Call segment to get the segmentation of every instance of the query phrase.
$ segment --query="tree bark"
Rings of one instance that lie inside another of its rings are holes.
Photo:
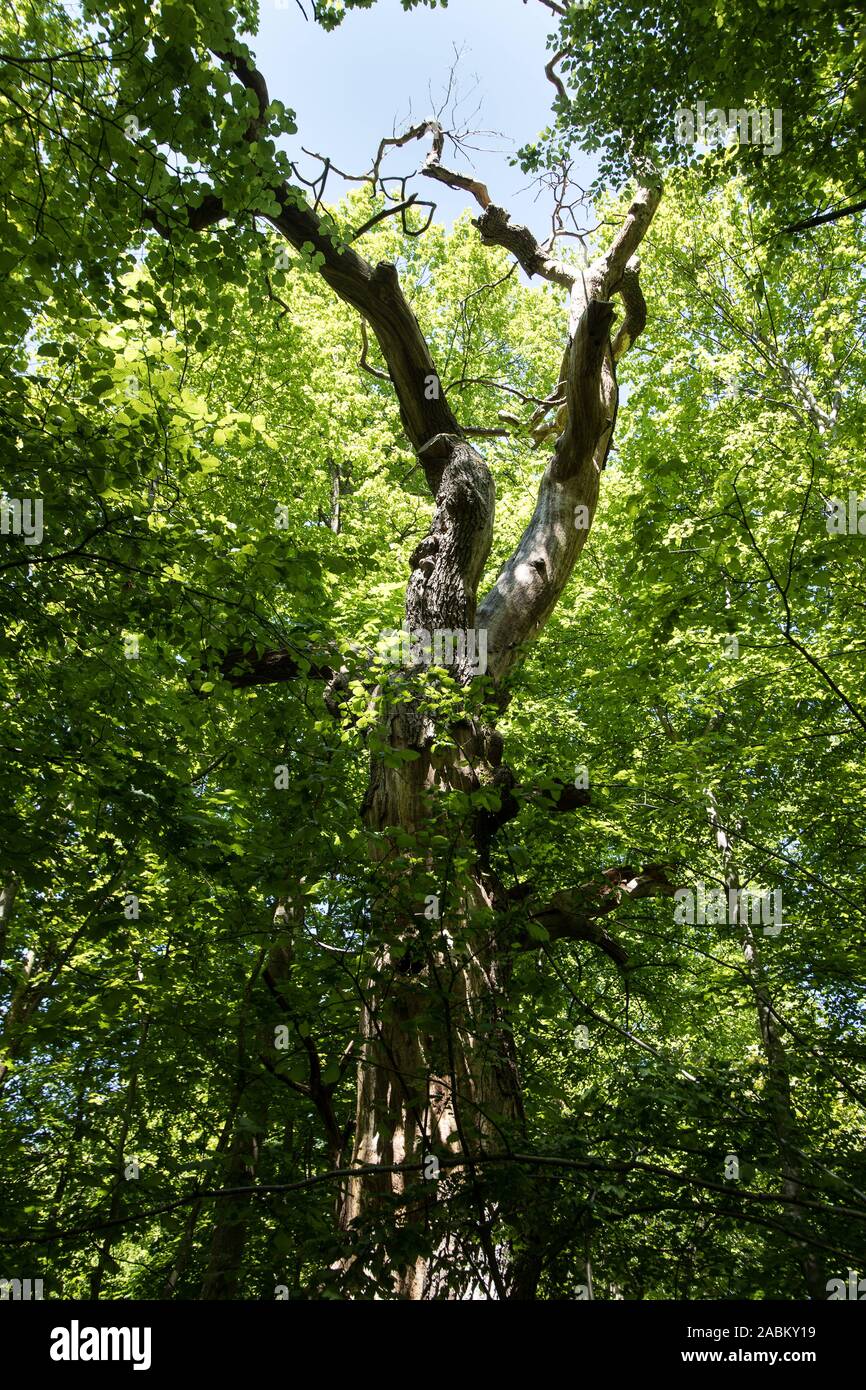
[[[467,816],[443,855],[434,843],[448,792],[505,791],[509,774],[501,766],[501,738],[469,711],[458,723],[437,717],[412,679],[425,664],[410,654],[408,672],[385,679],[376,693],[383,714],[377,735],[388,756],[373,753],[363,811],[381,887],[372,922],[372,967],[360,984],[362,1004],[353,1163],[371,1170],[346,1181],[339,1218],[344,1231],[383,1210],[399,1209],[404,1224],[423,1220],[431,1205],[431,1178],[422,1176],[429,1158],[457,1155],[473,1207],[481,1264],[467,1257],[465,1290],[473,1277],[499,1299],[508,1294],[476,1165],[487,1151],[500,1150],[523,1116],[510,1016],[509,915],[489,867],[490,820]],[[453,679],[469,693],[474,673],[468,634],[484,631],[488,671],[501,706],[508,700],[502,682],[543,627],[563,592],[592,523],[617,411],[616,362],[641,330],[646,313],[634,255],[654,216],[662,189],[640,187],[608,248],[583,272],[558,261],[495,204],[482,183],[443,167],[444,131],[427,120],[396,141],[433,137],[424,174],[472,194],[483,210],[475,224],[483,243],[507,249],[530,276],[539,275],[570,290],[568,333],[558,385],[565,420],[539,490],[535,512],[519,545],[480,604],[476,597],[494,532],[495,491],[491,473],[453,414],[430,350],[392,264],[371,265],[350,245],[339,246],[318,214],[284,184],[271,190],[279,211],[266,217],[290,245],[316,253],[322,279],[371,326],[381,349],[405,430],[436,502],[430,528],[412,556],[404,615],[410,634],[462,633],[465,645],[454,663]],[[270,101],[265,80],[242,45],[214,54],[256,100],[246,139],[257,141]],[[437,1294],[433,1253],[393,1269],[393,1293],[416,1300]],[[431,915],[410,864],[394,864],[412,843],[423,871],[441,879],[446,919]],[[184,211],[189,229],[199,232],[231,216],[217,194]],[[268,653],[262,679],[292,679],[299,669],[291,655]],[[556,914],[563,933],[587,934],[587,915],[568,910]],[[172,215],[157,207],[148,213],[160,234],[171,237]],[[613,340],[614,294],[622,300],[625,320]],[[260,658],[254,653],[243,678],[247,684],[259,679]],[[459,1275],[449,1283],[453,1297],[462,1286]]]
[[[766,1095],[771,1121],[779,1152],[783,1194],[792,1203],[787,1209],[787,1219],[796,1227],[807,1229],[807,1212],[796,1202],[801,1190],[801,1156],[802,1136],[793,1105],[788,1060],[759,952],[758,943],[747,916],[738,911],[737,916],[742,949],[753,991],[759,1031],[767,1067]],[[732,836],[722,822],[715,794],[707,792],[708,816],[722,860],[725,888],[736,893],[739,906],[741,883]],[[810,1298],[826,1299],[826,1283],[813,1250],[803,1244],[800,1248],[799,1262]]]

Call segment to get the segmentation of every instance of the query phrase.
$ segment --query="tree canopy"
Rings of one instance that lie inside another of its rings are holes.
[[[559,84],[550,129],[522,153],[562,217],[549,244],[514,223],[471,169],[446,164],[446,132],[433,117],[383,143],[371,172],[331,199],[321,168],[301,169],[284,150],[294,113],[269,90],[253,5],[215,0],[87,0],[80,17],[51,0],[4,14],[0,58],[2,142],[0,794],[0,1162],[5,1270],[38,1268],[51,1296],[77,1298],[819,1299],[862,1258],[866,1176],[863,984],[866,753],[863,217],[856,212],[790,235],[779,230],[862,194],[862,32],[852,6],[549,4]],[[683,160],[672,134],[674,108],[705,98],[708,106],[780,106],[789,125],[776,162],[750,147]],[[603,152],[587,223],[570,239],[554,172],[578,145]],[[467,210],[448,228],[423,207],[438,181],[466,192]],[[374,0],[319,0],[310,21],[328,28]],[[379,167],[394,152],[419,170],[394,196]]]

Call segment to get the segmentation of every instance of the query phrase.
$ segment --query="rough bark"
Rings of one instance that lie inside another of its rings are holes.
[[[495,926],[489,924],[494,888],[478,870],[458,888],[441,921],[424,917],[424,897],[413,898],[411,885],[392,881],[393,910],[382,910],[374,926],[379,944],[368,980],[360,1028],[363,1044],[359,1060],[353,1164],[422,1166],[428,1157],[465,1155],[468,1181],[474,1183],[473,1160],[497,1148],[522,1117],[516,1058],[509,1023],[509,965]],[[469,765],[436,768],[424,754],[407,769],[375,769],[365,813],[367,827],[386,836],[389,828],[421,834],[429,818],[430,794],[446,785],[465,787]],[[341,1219],[344,1229],[384,1197],[407,1199],[403,1211],[422,1221],[437,1185],[414,1171],[363,1175],[348,1182]],[[394,1274],[395,1295],[416,1299],[436,1292],[428,1259],[419,1259]],[[493,1286],[502,1282],[490,1239],[488,1215],[480,1198],[475,1213],[479,1241]],[[384,860],[388,852],[380,839],[377,852]],[[476,925],[477,910],[482,909],[483,925]],[[405,716],[398,737],[406,737]]]

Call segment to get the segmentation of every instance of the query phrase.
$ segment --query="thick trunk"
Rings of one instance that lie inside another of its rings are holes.
[[[392,1271],[396,1296],[417,1299],[438,1295],[437,1255],[448,1256],[450,1296],[485,1290],[500,1299],[509,1296],[492,1232],[492,1214],[479,1181],[484,1156],[503,1149],[523,1114],[509,1011],[510,958],[497,906],[503,903],[489,872],[481,818],[468,816],[456,827],[443,823],[448,792],[504,791],[500,737],[470,716],[449,727],[436,719],[413,677],[426,662],[411,645],[407,672],[383,683],[381,741],[391,749],[413,754],[395,769],[374,757],[363,813],[383,875],[378,907],[373,915],[374,956],[361,1017],[354,1162],[375,1170],[347,1181],[340,1220],[344,1228],[390,1206],[404,1223],[429,1223],[428,1252]],[[437,502],[429,532],[413,553],[406,602],[406,626],[420,644],[438,631],[463,636],[462,655],[454,663],[454,678],[466,689],[480,670],[469,661],[470,633],[487,655],[486,674],[499,685],[546,623],[567,582],[592,521],[617,412],[615,362],[628,343],[609,339],[614,307],[607,297],[627,284],[626,318],[633,336],[641,329],[635,267],[626,265],[654,211],[659,195],[641,191],[611,249],[572,288],[569,340],[562,369],[567,418],[540,487],[535,513],[518,546],[480,606],[475,598],[491,544],[495,501],[493,479],[480,455],[456,433],[437,433],[416,448]],[[458,1260],[435,1203],[434,1159],[459,1159],[448,1179],[463,1185],[472,1210],[478,1247]],[[436,884],[441,913],[431,909],[424,869]],[[500,235],[488,219],[480,219],[490,240]],[[400,857],[409,846],[417,863]]]
[[[409,669],[388,677],[379,693],[383,708],[382,735],[390,749],[413,754],[396,768],[374,756],[363,810],[382,884],[373,917],[372,966],[363,992],[353,1164],[380,1170],[349,1180],[342,1196],[341,1226],[391,1209],[403,1225],[435,1224],[432,1244],[441,1252],[451,1239],[435,1212],[437,1160],[445,1178],[467,1184],[486,1278],[500,1297],[504,1291],[490,1229],[490,1214],[478,1189],[475,1161],[502,1144],[502,1135],[520,1116],[519,1084],[507,1020],[508,970],[496,939],[493,891],[480,864],[471,815],[445,824],[443,792],[471,794],[492,778],[488,739],[473,720],[448,729],[431,714],[416,684],[429,660],[410,652]],[[446,631],[464,638],[455,653],[453,677],[466,688],[477,671],[469,657],[469,634],[474,631],[477,588],[492,536],[494,490],[491,476],[481,457],[458,436],[438,436],[422,451],[425,465],[436,481],[436,505],[429,533],[414,552],[406,602],[406,623],[412,633]],[[416,1299],[436,1295],[435,1248],[392,1271],[395,1296]],[[457,1176],[442,1160],[465,1159]],[[434,754],[435,743],[451,745]]]
[[[374,916],[375,960],[367,981],[362,1016],[353,1165],[372,1165],[380,1171],[350,1180],[344,1192],[341,1225],[393,1208],[400,1223],[435,1227],[427,1254],[394,1271],[394,1294],[411,1299],[435,1297],[440,1288],[436,1264],[448,1256],[452,1297],[460,1289],[462,1268],[464,1296],[480,1285],[501,1298],[506,1291],[491,1231],[491,1214],[478,1186],[477,1160],[500,1150],[523,1116],[516,1059],[508,1018],[509,959],[497,930],[493,885],[482,867],[471,830],[461,844],[450,843],[446,858],[452,864],[464,854],[470,870],[434,895],[422,873],[420,889],[407,871],[387,869],[396,847],[387,831],[397,829],[423,845],[442,824],[433,825],[434,797],[450,787],[465,791],[479,786],[491,770],[470,754],[480,752],[477,737],[469,755],[437,768],[426,753],[397,769],[375,766],[365,807],[365,824],[374,832],[386,884],[385,903]],[[464,1184],[477,1236],[477,1249],[457,1254],[436,1207],[436,1159],[442,1182]],[[391,724],[392,745],[417,747],[418,723],[405,713]],[[430,852],[422,869],[445,876],[449,869]],[[466,1159],[450,1169],[442,1160]]]
[[[283,185],[272,190],[281,211],[268,219],[289,244],[317,253],[323,280],[372,327],[397,397],[402,423],[436,503],[430,528],[412,556],[405,612],[410,644],[409,674],[387,679],[376,693],[384,709],[376,740],[387,756],[374,753],[364,813],[380,875],[361,1014],[354,1162],[372,1170],[347,1180],[339,1202],[343,1230],[391,1207],[406,1224],[422,1219],[433,1203],[432,1159],[448,1158],[447,1171],[467,1187],[485,1272],[474,1276],[499,1297],[507,1296],[491,1230],[491,1214],[479,1184],[480,1158],[503,1145],[521,1116],[520,1088],[508,1019],[509,949],[499,938],[508,914],[499,915],[480,820],[469,812],[450,839],[439,834],[450,792],[472,793],[495,779],[500,762],[470,714],[459,722],[432,714],[436,691],[412,686],[432,641],[460,644],[452,676],[464,688],[485,671],[504,702],[503,681],[544,626],[565,588],[594,516],[617,412],[616,364],[644,326],[645,310],[635,254],[654,216],[662,189],[639,187],[611,243],[584,272],[565,265],[539,246],[529,229],[515,226],[479,182],[442,166],[445,133],[436,121],[424,121],[396,142],[432,137],[425,175],[472,193],[484,211],[476,223],[482,241],[513,253],[526,272],[570,289],[568,336],[559,380],[549,399],[565,411],[532,519],[489,593],[476,601],[493,536],[495,491],[489,468],[467,441],[393,264],[370,265],[353,246],[337,246],[326,223]],[[301,668],[291,653],[231,651],[222,672],[237,685],[296,678]],[[437,1292],[430,1254],[394,1262],[393,1286],[399,1296],[421,1298]],[[243,56],[216,53],[256,101],[251,140],[270,103],[265,79]],[[212,193],[188,214],[190,228],[201,232],[230,216],[220,197]],[[310,1095],[337,1138],[311,1056]],[[557,911],[557,921],[577,934],[599,935],[580,915]],[[326,703],[334,714],[335,673],[315,664],[307,674],[328,681]],[[439,886],[445,916],[432,911],[427,873]],[[622,300],[625,320],[612,340],[613,295]],[[331,525],[338,530],[340,481],[335,478]],[[393,769],[391,750],[412,755]]]

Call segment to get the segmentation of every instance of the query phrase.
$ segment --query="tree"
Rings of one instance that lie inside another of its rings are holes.
[[[589,0],[585,3],[549,3],[559,23],[547,72],[556,87],[555,123],[540,141],[524,150],[527,165],[567,158],[572,140],[588,151],[600,151],[600,179],[629,177],[637,161],[649,161],[661,168],[699,167],[710,182],[724,181],[733,169],[746,174],[752,194],[775,211],[768,231],[796,232],[863,211],[866,182],[862,154],[866,91],[863,18],[857,5],[776,3],[757,7],[732,0],[680,7],[623,0]]]
[[[715,196],[718,246],[705,255],[698,190],[665,214],[655,181],[606,206],[607,227],[587,264],[515,225],[480,181],[444,163],[451,132],[433,117],[382,143],[358,190],[334,208],[324,203],[329,164],[308,184],[276,144],[293,126],[237,32],[253,16],[220,3],[103,6],[98,34],[34,13],[9,38],[1,77],[12,133],[4,176],[9,237],[4,446],[8,496],[44,498],[47,541],[4,562],[12,636],[28,634],[6,677],[11,709],[2,921],[10,943],[4,1077],[17,1130],[55,1084],[50,1108],[66,1156],[62,1179],[46,1200],[48,1240],[100,1233],[95,1266],[82,1246],[67,1280],[123,1281],[117,1243],[148,1289],[233,1298],[276,1253],[275,1286],[354,1296],[531,1298],[554,1287],[573,1295],[576,1256],[583,1290],[668,1287],[663,1248],[712,1223],[702,1277],[714,1284],[738,1244],[769,1264],[777,1243],[790,1255],[790,1288],[821,1287],[814,1251],[843,1255],[858,1161],[820,1166],[847,1120],[818,1066],[809,1135],[794,1112],[800,1036],[818,1028],[804,953],[761,962],[749,933],[717,943],[673,918],[671,897],[697,873],[748,883],[774,859],[830,857],[846,903],[856,831],[792,851],[790,825],[803,822],[802,750],[791,745],[791,662],[809,678],[809,708],[856,739],[863,711],[852,656],[826,650],[808,605],[829,606],[824,541],[807,532],[815,448],[829,471],[858,435],[859,405],[840,382],[846,344],[855,343],[856,232],[834,243],[820,282],[809,259],[766,274],[740,187]],[[425,179],[467,190],[481,211],[445,237],[404,180],[395,201],[382,168],[387,151],[421,144]],[[742,631],[767,648],[758,674],[779,705],[773,713],[716,658],[692,667],[686,652]],[[822,957],[824,1001],[843,1037],[853,962],[843,947]],[[784,800],[755,809],[725,779],[732,748],[746,746],[751,771]],[[630,376],[629,463],[614,467],[619,377]],[[751,1156],[754,1185],[726,1189],[720,1158],[733,1143]],[[583,1076],[575,1062],[574,1010],[602,1039]],[[663,331],[653,332],[640,286],[639,246],[647,250]],[[615,580],[612,591],[587,579],[562,598],[583,552]],[[826,754],[821,803],[852,796]],[[720,989],[731,998],[713,1048],[705,1047]],[[697,1073],[666,1049],[671,1036],[704,1058]],[[852,556],[836,558],[840,594],[856,592]],[[654,1022],[650,1042],[628,1019],[632,997]],[[654,1227],[638,1260],[635,1215],[650,1210]],[[621,1086],[609,1061],[622,1041],[631,1050]],[[825,890],[823,875],[796,898],[805,913]],[[177,1110],[176,1075],[187,1077],[189,1125]],[[659,770],[650,824],[644,767]],[[723,380],[745,380],[733,418]],[[695,954],[703,964],[696,1000],[686,984]],[[797,469],[762,444],[783,438]],[[764,1052],[750,1059],[753,1020]]]

